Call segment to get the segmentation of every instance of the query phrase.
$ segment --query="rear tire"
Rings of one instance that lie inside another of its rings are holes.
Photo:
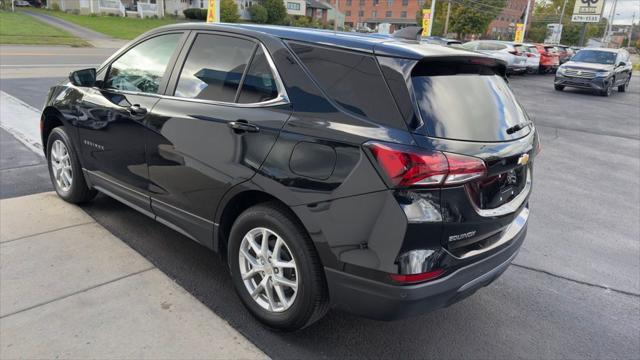
[[[269,202],[249,208],[238,217],[232,227],[228,247],[228,262],[235,289],[243,303],[256,318],[267,326],[284,331],[291,331],[303,328],[322,318],[329,309],[328,292],[323,269],[318,255],[307,232],[286,207],[275,202]],[[267,243],[262,242],[266,237]]]
[[[560,85],[554,85],[554,89],[557,91],[563,91],[565,87],[566,86]]]
[[[65,131],[63,126],[52,129],[47,141],[47,159],[49,172],[52,183],[58,195],[64,200],[71,203],[81,203],[86,202],[96,197],[97,191],[90,189],[87,184],[82,170],[76,150]]]

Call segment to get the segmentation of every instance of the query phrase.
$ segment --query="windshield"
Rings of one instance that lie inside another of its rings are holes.
[[[572,61],[590,63],[605,64],[609,64],[611,65],[615,63],[616,55],[615,53],[607,51],[585,50],[581,50],[571,59]]]
[[[529,128],[508,135],[506,130],[514,125],[527,121],[527,116],[502,77],[495,75],[459,74],[452,75],[414,76],[412,81],[421,116],[428,134],[435,137],[474,141],[506,141],[519,138],[529,133]]]

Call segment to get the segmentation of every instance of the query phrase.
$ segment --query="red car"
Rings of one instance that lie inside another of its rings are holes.
[[[556,51],[555,47],[551,45],[539,44],[535,44],[537,49],[540,54],[540,59],[539,72],[542,73],[555,72],[560,64],[560,60],[559,55]]]

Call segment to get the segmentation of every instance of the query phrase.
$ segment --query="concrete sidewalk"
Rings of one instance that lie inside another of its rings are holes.
[[[128,358],[132,359],[189,358],[267,358],[264,354],[240,334],[137,253],[111,234],[80,209],[59,199],[55,193],[48,192],[0,201],[0,358]]]

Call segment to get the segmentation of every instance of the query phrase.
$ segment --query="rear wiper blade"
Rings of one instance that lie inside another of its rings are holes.
[[[527,121],[525,122],[519,123],[511,127],[506,129],[506,133],[508,134],[512,134],[525,128],[533,124],[533,122],[531,121]]]

